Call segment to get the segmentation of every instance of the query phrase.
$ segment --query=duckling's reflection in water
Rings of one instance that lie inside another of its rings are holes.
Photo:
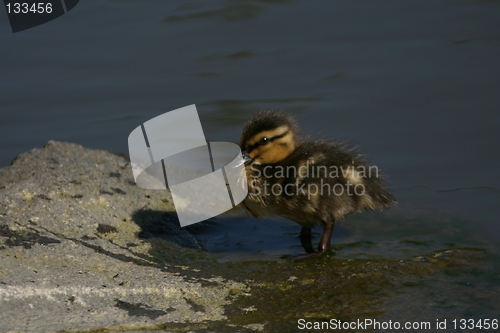
[[[334,223],[349,214],[365,210],[378,210],[390,207],[395,203],[394,197],[384,186],[376,166],[369,165],[358,155],[344,145],[326,140],[299,137],[297,123],[288,113],[275,111],[265,111],[258,114],[245,124],[239,143],[243,150],[249,194],[243,202],[244,208],[253,216],[260,219],[265,215],[277,215],[293,220],[302,226],[300,238],[306,253],[295,256],[282,256],[294,260],[299,260],[321,256],[329,251],[331,237],[334,227]],[[323,225],[323,232],[317,250],[313,248],[311,240],[311,228]]]

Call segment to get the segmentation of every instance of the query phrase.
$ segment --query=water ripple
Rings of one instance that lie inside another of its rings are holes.
[[[199,10],[196,6],[190,7],[183,5],[176,10],[181,11],[188,11],[184,14],[170,15],[161,20],[165,23],[178,22],[185,22],[195,20],[214,19],[229,22],[235,22],[253,19],[263,12],[263,10],[271,5],[280,4],[290,4],[296,2],[292,0],[255,0],[251,1],[246,1],[232,2],[228,1],[218,2],[214,7],[216,8],[210,8]]]

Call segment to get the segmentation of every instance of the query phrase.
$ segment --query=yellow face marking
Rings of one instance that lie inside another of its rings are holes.
[[[288,131],[289,130],[288,126],[284,125],[271,130],[265,131],[259,133],[246,142],[246,146],[248,147],[252,146],[258,142],[263,138],[266,137],[269,139],[274,138],[272,137],[278,136]]]
[[[264,164],[269,164],[276,163],[283,160],[291,154],[295,148],[295,145],[293,133],[290,130],[287,134],[282,137],[277,138],[264,145],[258,145],[250,151],[249,156],[250,158],[254,159],[255,163]],[[263,134],[273,132],[275,137],[287,132],[282,129],[280,131],[274,130],[260,133],[253,138],[261,139],[268,136]],[[256,140],[251,140],[254,142],[259,142]],[[285,125],[283,128],[288,129]],[[273,137],[269,137],[271,139]]]

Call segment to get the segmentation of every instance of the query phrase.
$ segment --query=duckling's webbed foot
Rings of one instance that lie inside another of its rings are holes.
[[[316,258],[322,256],[330,250],[330,241],[334,226],[334,219],[328,220],[323,223],[324,229],[321,239],[318,245],[318,250],[314,251],[311,240],[311,228],[303,227],[300,234],[301,243],[306,252],[305,254],[293,255],[284,255],[280,257],[292,261],[299,261],[307,259]]]

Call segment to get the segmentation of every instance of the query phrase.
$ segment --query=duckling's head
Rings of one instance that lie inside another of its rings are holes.
[[[289,115],[283,112],[277,111],[264,111],[259,113],[245,124],[240,139],[240,146],[248,155],[251,162],[259,164],[270,164],[280,162],[289,156],[295,150],[295,139],[297,132],[297,126],[295,120]]]

